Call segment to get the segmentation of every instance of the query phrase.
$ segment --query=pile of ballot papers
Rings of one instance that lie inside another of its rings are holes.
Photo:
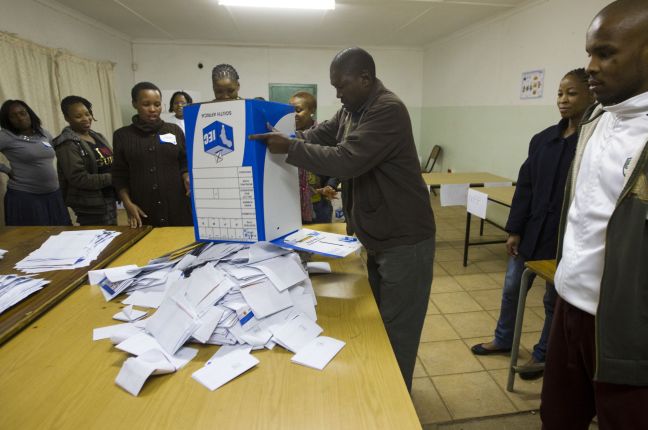
[[[73,269],[89,266],[120,232],[101,230],[77,230],[64,232],[50,236],[41,246],[15,265],[15,268],[25,273],[37,273],[58,270]]]
[[[210,390],[214,390],[258,364],[258,359],[250,354],[252,350],[280,346],[294,353],[292,362],[322,370],[345,344],[341,341],[319,335],[324,331],[316,322],[316,299],[308,274],[296,252],[265,242],[260,242],[251,245],[235,243],[204,244],[174,261],[163,258],[153,260],[145,267],[125,266],[88,272],[90,284],[99,286],[107,302],[122,293],[130,294],[122,303],[129,305],[113,317],[127,323],[94,329],[93,340],[110,338],[117,348],[133,355],[124,362],[116,380],[117,385],[136,396],[149,376],[175,372],[195,357],[197,350],[186,346],[189,342],[223,345],[203,367],[191,376]],[[133,309],[132,305],[158,309],[145,319],[146,312]]]
[[[37,279],[28,276],[8,275],[0,275],[0,314],[10,307],[32,294],[41,289],[50,282],[49,280]]]

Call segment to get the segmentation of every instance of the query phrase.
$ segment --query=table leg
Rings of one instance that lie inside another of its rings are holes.
[[[463,266],[466,267],[467,265],[468,255],[469,241],[470,237],[471,217],[471,213],[467,211],[466,229],[465,236],[464,249],[463,262]]]
[[[511,357],[507,387],[507,391],[512,392],[513,390],[515,376],[519,351],[520,342],[523,322],[526,299],[533,273],[529,268],[524,270],[521,281],[516,317],[513,341],[511,351]]]

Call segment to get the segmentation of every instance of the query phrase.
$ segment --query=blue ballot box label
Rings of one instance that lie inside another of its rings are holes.
[[[234,144],[233,127],[230,126],[219,121],[215,121],[202,130],[202,138],[205,152],[215,156],[222,157],[234,151],[235,149]]]

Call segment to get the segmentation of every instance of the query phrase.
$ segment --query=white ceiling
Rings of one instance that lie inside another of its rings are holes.
[[[323,46],[346,46],[350,45],[420,47],[479,22],[509,11],[513,8],[529,2],[529,0],[338,0],[334,11],[297,11],[227,7],[218,5],[217,0],[56,0],[60,3],[137,40],[202,41],[226,44]]]

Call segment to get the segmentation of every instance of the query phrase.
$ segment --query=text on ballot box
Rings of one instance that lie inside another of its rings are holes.
[[[295,135],[294,109],[288,105],[258,100],[236,100],[224,102],[214,102],[189,105],[184,108],[187,149],[191,181],[191,196],[196,240],[204,241],[223,241],[252,242],[275,239],[298,230],[301,225],[301,218],[297,169],[285,162],[286,155],[280,154],[271,154],[264,143],[247,139],[249,135],[268,132],[268,125],[288,135]]]

